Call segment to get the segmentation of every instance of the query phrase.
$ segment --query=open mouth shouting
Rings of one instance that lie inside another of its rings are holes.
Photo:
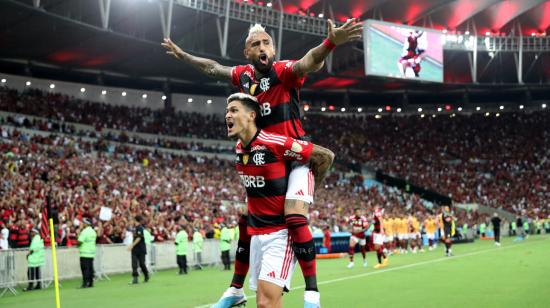
[[[267,54],[262,53],[261,55],[260,53],[259,59],[260,63],[265,66],[267,66],[269,63],[269,59],[267,55]]]
[[[232,130],[234,126],[233,120],[229,119],[228,120],[227,118],[226,123],[228,134],[229,136],[232,132]]]

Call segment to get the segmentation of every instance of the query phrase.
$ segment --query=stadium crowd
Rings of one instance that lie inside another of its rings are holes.
[[[340,120],[334,118],[315,115],[308,116],[306,129],[314,133],[322,146],[325,141],[344,146],[335,147],[338,157],[348,157],[352,160],[362,162],[374,169],[405,179],[412,183],[451,197],[454,201],[464,203],[477,203],[495,208],[501,208],[519,214],[524,210],[529,211],[531,215],[549,216],[548,203],[550,196],[550,162],[547,158],[550,154],[550,125],[548,112],[524,113],[501,113],[499,117],[476,114],[452,117],[445,115],[423,118],[417,116],[387,116],[380,119],[369,117],[350,117]]]
[[[39,223],[39,214],[47,195],[51,196],[54,210],[58,213],[60,234],[66,244],[70,244],[78,223],[83,217],[92,218],[98,228],[98,238],[101,243],[121,243],[130,224],[128,218],[145,211],[154,241],[174,239],[177,224],[185,223],[189,229],[200,229],[206,237],[213,237],[220,223],[238,220],[240,202],[244,201],[244,193],[231,163],[221,159],[169,154],[163,151],[149,151],[136,148],[131,144],[144,144],[158,147],[200,150],[207,152],[223,153],[231,150],[197,143],[177,143],[160,137],[152,144],[145,140],[134,139],[124,132],[144,132],[202,138],[225,139],[225,128],[220,117],[192,114],[156,112],[145,108],[130,108],[75,100],[63,95],[45,93],[35,90],[20,93],[2,88],[0,92],[0,110],[12,112],[23,116],[6,119],[9,124],[45,131],[66,133],[43,136],[39,134],[28,135],[15,129],[1,131],[2,140],[0,148],[3,158],[0,204],[0,223],[9,227],[13,233],[20,229],[28,230]],[[314,141],[334,149],[341,160],[353,163],[359,162],[452,197],[457,202],[478,203],[534,217],[548,217],[550,163],[548,159],[550,131],[546,112],[534,113],[504,113],[497,117],[486,117],[480,114],[452,117],[385,116],[381,119],[361,116],[333,117],[306,115],[304,122]],[[328,225],[336,231],[349,228],[345,220],[357,206],[371,212],[380,203],[392,214],[413,213],[421,219],[430,211],[430,205],[416,195],[385,186],[364,187],[362,175],[347,173],[339,167],[316,194],[316,204],[311,210],[311,223],[318,230]],[[458,212],[459,224],[467,223],[471,226],[487,220],[485,216],[472,212]],[[113,219],[107,222],[99,220],[99,212],[103,206],[111,208],[114,214]],[[88,124],[96,128],[96,132],[78,131],[72,123]],[[123,129],[119,135],[100,133],[103,128]],[[24,115],[40,116],[42,120],[26,119]],[[114,146],[110,141],[122,142]]]
[[[24,247],[28,244],[25,240],[32,227],[38,227],[47,196],[50,196],[52,210],[58,218],[59,235],[63,245],[74,245],[78,223],[87,218],[92,220],[98,231],[98,243],[121,243],[131,223],[130,219],[138,213],[145,213],[150,231],[156,242],[173,240],[179,224],[187,225],[190,235],[192,229],[199,229],[206,238],[212,238],[219,231],[221,223],[232,223],[237,220],[245,194],[231,163],[227,160],[190,156],[179,156],[161,152],[148,152],[129,146],[116,147],[112,155],[96,144],[84,142],[75,138],[52,135],[45,137],[40,135],[28,136],[16,130],[2,130],[3,137],[0,147],[4,160],[0,202],[0,222],[10,230],[12,247]],[[356,207],[364,208],[367,212],[372,211],[377,204],[385,204],[387,209],[393,213],[413,212],[422,215],[429,209],[418,196],[382,185],[365,188],[362,176],[335,171],[327,180],[325,185],[317,194],[316,206],[311,209],[311,220],[316,232],[321,232],[322,227],[329,226],[335,231],[346,231],[349,227],[346,220]],[[99,216],[102,207],[112,208],[113,218],[109,221],[100,221]]]

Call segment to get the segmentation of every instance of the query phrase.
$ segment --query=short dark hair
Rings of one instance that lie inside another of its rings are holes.
[[[238,93],[231,94],[227,99],[227,104],[228,104],[234,101],[240,101],[245,108],[247,108],[247,110],[255,112],[256,116],[255,118],[255,122],[258,126],[259,124],[260,119],[261,115],[261,112],[260,105],[256,97],[244,93],[236,92]]]
[[[143,221],[143,217],[140,215],[136,215],[135,218],[136,221],[140,223],[144,222]]]

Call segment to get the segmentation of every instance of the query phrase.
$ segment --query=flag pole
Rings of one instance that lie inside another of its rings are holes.
[[[49,219],[50,235],[51,241],[52,255],[52,259],[54,274],[55,295],[56,299],[56,308],[60,308],[60,299],[59,292],[58,273],[57,267],[56,252],[56,242],[54,234],[53,218],[50,217]]]

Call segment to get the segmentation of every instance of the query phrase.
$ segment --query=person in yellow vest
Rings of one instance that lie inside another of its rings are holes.
[[[224,266],[224,270],[231,270],[230,261],[230,257],[231,241],[233,237],[232,231],[223,223],[222,222],[221,227],[222,227],[220,235],[220,246],[221,256],[222,262]]]
[[[80,288],[88,288],[93,287],[94,270],[93,265],[94,260],[96,251],[96,241],[97,235],[96,231],[92,227],[92,223],[90,219],[84,217],[83,222],[78,238],[78,245],[80,256],[80,263],[83,279],[82,284]]]
[[[33,237],[27,254],[28,268],[27,276],[29,281],[27,288],[23,289],[23,291],[29,291],[34,290],[41,289],[41,282],[40,267],[44,266],[44,243],[42,238],[40,237],[39,230],[33,227],[32,232]],[[34,282],[37,284],[33,286]]]
[[[175,242],[176,248],[177,263],[179,268],[178,275],[187,274],[188,269],[187,260],[188,240],[188,234],[184,225],[179,225],[179,230],[176,236]]]

